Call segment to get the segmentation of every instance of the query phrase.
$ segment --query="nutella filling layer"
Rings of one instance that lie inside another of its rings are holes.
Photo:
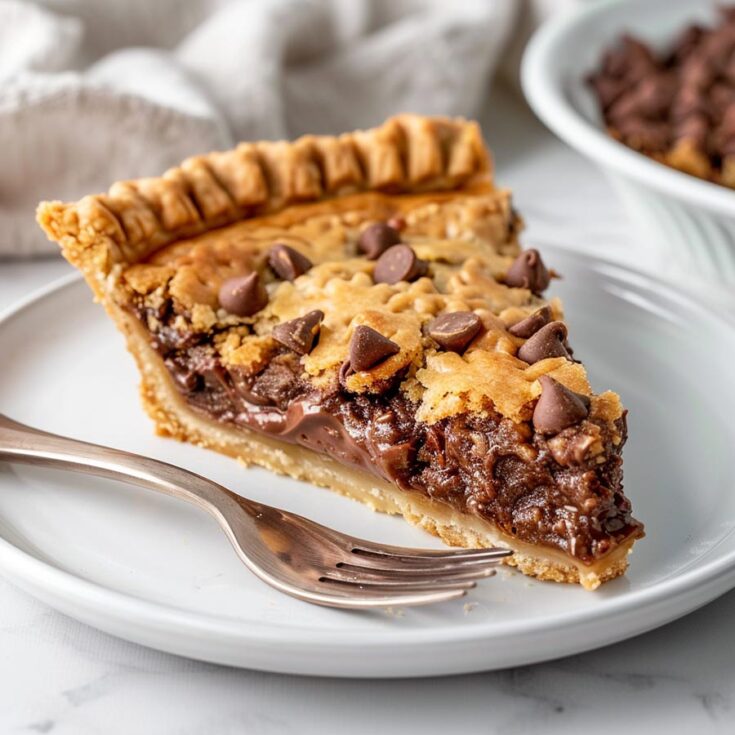
[[[630,503],[622,492],[622,450],[626,433],[624,416],[617,423],[618,438],[613,438],[607,425],[587,419],[548,438],[532,430],[531,425],[517,425],[489,408],[483,415],[460,414],[429,425],[416,420],[416,407],[395,385],[380,395],[355,395],[343,390],[336,381],[332,389],[320,391],[303,378],[298,355],[284,347],[255,377],[224,367],[211,344],[211,336],[180,332],[165,324],[151,338],[151,343],[163,359],[177,387],[191,407],[216,420],[243,427],[312,449],[342,463],[352,465],[392,482],[406,492],[417,492],[467,513],[490,520],[509,536],[560,550],[588,564],[612,552],[622,541],[643,535],[642,525],[632,517]],[[586,449],[595,442],[604,449],[590,457]],[[146,323],[144,307],[136,313]]]

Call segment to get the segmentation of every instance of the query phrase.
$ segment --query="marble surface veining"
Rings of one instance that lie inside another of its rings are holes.
[[[54,735],[154,733],[158,735],[300,734],[400,732],[427,735],[450,732],[519,734],[593,732],[597,735],[625,732],[666,732],[728,733],[735,732],[735,658],[729,645],[734,642],[735,592],[664,628],[601,650],[548,663],[485,674],[428,680],[358,681],[300,678],[229,669],[163,654],[102,634],[58,613],[0,580],[0,733],[50,733]],[[484,123],[495,154],[499,183],[514,188],[516,204],[527,221],[526,244],[560,243],[646,266],[646,252],[631,236],[629,224],[600,173],[548,134],[519,102],[504,92],[495,93]],[[70,269],[59,260],[30,263],[0,262],[0,309]]]

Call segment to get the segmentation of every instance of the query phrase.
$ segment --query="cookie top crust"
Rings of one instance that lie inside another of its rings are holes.
[[[475,123],[400,115],[379,128],[332,138],[305,137],[293,143],[243,144],[233,151],[193,158],[159,178],[115,184],[108,194],[88,197],[75,204],[45,203],[39,207],[39,222],[50,237],[60,242],[65,257],[80,268],[107,307],[137,311],[153,334],[161,330],[163,312],[178,335],[207,333],[224,365],[254,376],[277,354],[303,317],[310,317],[309,348],[299,357],[304,379],[327,390],[339,383],[351,394],[379,393],[396,384],[418,407],[417,418],[429,424],[460,413],[495,411],[517,423],[530,423],[545,374],[575,393],[590,397],[588,418],[614,427],[623,410],[615,393],[593,396],[583,367],[561,347],[535,346],[533,365],[519,358],[518,351],[529,339],[509,331],[547,307],[540,325],[563,320],[561,304],[540,295],[551,277],[536,251],[521,251],[517,240],[520,223],[507,192],[493,187],[489,157]],[[393,346],[369,369],[347,370],[357,328],[366,327]],[[431,337],[437,318],[460,311],[464,316],[443,324],[469,324],[472,331]]]

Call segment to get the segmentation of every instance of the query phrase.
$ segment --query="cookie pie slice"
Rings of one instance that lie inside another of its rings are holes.
[[[161,177],[116,183],[107,194],[86,197],[75,204],[42,203],[38,215],[41,226],[80,271],[123,333],[142,373],[142,400],[159,433],[201,445],[356,498],[381,511],[398,513],[455,546],[509,546],[516,553],[508,560],[527,575],[594,587],[625,572],[629,550],[643,533],[622,490],[621,450],[626,436],[624,409],[615,393],[592,394],[583,366],[572,357],[560,302],[542,298],[551,276],[536,250],[519,250],[519,223],[508,192],[494,187],[489,158],[476,123],[403,115],[375,129],[333,137],[305,137],[293,142],[243,143],[233,150],[191,158]]]

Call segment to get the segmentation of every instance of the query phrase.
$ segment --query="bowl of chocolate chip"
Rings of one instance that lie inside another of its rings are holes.
[[[573,148],[597,162],[609,178],[638,229],[640,244],[652,250],[660,270],[674,279],[723,287],[730,292],[735,284],[735,2],[718,3],[708,0],[613,0],[582,6],[543,25],[531,41],[523,59],[522,78],[524,91],[531,107],[548,127]]]

